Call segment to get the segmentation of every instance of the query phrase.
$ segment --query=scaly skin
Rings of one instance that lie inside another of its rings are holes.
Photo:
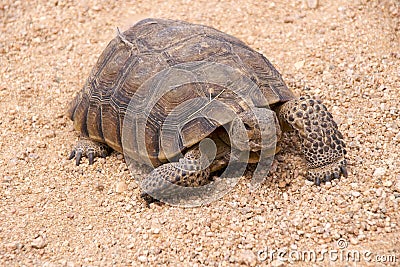
[[[288,126],[296,131],[300,138],[301,142],[301,149],[307,162],[309,168],[307,178],[319,186],[321,182],[326,182],[339,178],[341,174],[347,178],[346,162],[345,158],[346,150],[342,135],[339,131],[337,126],[333,119],[332,115],[328,112],[325,106],[319,101],[307,96],[284,103],[278,110],[278,116],[284,129]]]
[[[208,166],[208,162],[205,157],[201,157],[200,149],[196,146],[186,153],[183,158],[177,162],[167,163],[160,166],[153,170],[150,174],[145,177],[141,183],[141,188],[144,192],[140,195],[148,204],[157,201],[157,196],[169,196],[182,194],[179,188],[172,185],[176,185],[182,187],[196,187],[204,185],[209,182],[210,170],[210,166]],[[152,197],[156,197],[156,200]]]

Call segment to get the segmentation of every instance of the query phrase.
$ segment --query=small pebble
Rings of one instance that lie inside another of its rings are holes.
[[[129,212],[130,211],[132,210],[133,206],[134,205],[128,204],[125,206],[125,210]]]
[[[56,136],[56,132],[53,130],[46,130],[43,135],[45,138],[54,138]]]
[[[395,140],[393,141],[400,141],[400,133],[399,131],[393,139]]]
[[[252,252],[254,251],[248,250],[243,250],[240,254],[238,260],[239,263],[244,264],[248,266],[256,266],[257,262],[257,256]]]
[[[373,176],[377,177],[381,177],[381,176],[385,175],[386,171],[386,169],[382,167],[378,167],[380,168],[376,168],[374,171]]]
[[[295,70],[299,70],[303,68],[305,63],[305,61],[303,60],[301,61],[299,61],[294,64],[294,67],[297,69]]]
[[[147,262],[148,260],[147,256],[143,255],[140,255],[138,258],[139,261],[143,263]]]
[[[13,179],[13,177],[11,176],[4,176],[3,178],[3,182],[8,183],[12,181]]]
[[[214,236],[213,232],[208,232],[210,231],[206,232],[205,236],[206,235],[208,237],[213,237]]]
[[[283,21],[285,23],[293,23],[294,22],[294,18],[292,17],[285,17]]]
[[[260,216],[256,216],[257,221],[261,223],[264,223],[265,221],[265,217],[263,216],[258,215]]]
[[[104,185],[100,183],[97,183],[95,187],[97,191],[103,191],[104,189]]]
[[[16,242],[13,242],[9,243],[5,246],[11,250],[16,250],[21,248],[22,246],[20,243]]]
[[[327,190],[328,189],[332,188],[332,182],[325,182],[324,186]]]
[[[44,248],[47,244],[45,240],[42,236],[38,236],[38,237],[34,239],[31,243],[32,248],[39,249],[40,249]]]
[[[391,187],[393,183],[392,181],[388,180],[387,180],[383,182],[383,186],[387,187]]]
[[[280,188],[285,188],[286,186],[286,182],[284,181],[279,181],[278,186]]]
[[[395,189],[398,193],[399,191],[400,193],[400,182],[399,180],[396,182]]]
[[[29,158],[35,160],[39,158],[39,157],[40,156],[35,153],[30,153],[29,156]]]
[[[285,262],[278,260],[274,260],[271,262],[271,266],[276,267],[284,266],[285,264]]]
[[[313,186],[315,183],[314,182],[307,179],[304,180],[305,185],[309,186]]]
[[[117,183],[116,186],[116,192],[119,193],[123,193],[127,188],[127,184],[123,181],[121,181]]]
[[[383,192],[382,188],[377,188],[375,192],[376,192],[376,196],[378,196],[378,197],[382,196],[382,192]]]
[[[351,188],[354,189],[358,188],[359,187],[358,183],[350,183]]]
[[[359,241],[357,238],[351,237],[349,240],[351,244],[356,245],[360,242]]]
[[[17,155],[17,159],[22,160],[24,160],[27,156],[28,155],[27,152],[22,152]]]
[[[317,8],[319,4],[318,0],[306,0],[306,1],[308,8],[312,9],[316,9]]]

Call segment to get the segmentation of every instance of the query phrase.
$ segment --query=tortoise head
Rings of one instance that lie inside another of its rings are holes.
[[[255,152],[275,150],[277,140],[280,138],[280,130],[278,121],[274,112],[268,108],[252,108],[251,110],[247,110],[239,114],[230,124],[229,130],[230,142],[233,147],[241,151],[246,151]]]

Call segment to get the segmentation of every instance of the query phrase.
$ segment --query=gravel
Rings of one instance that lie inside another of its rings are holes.
[[[0,4],[1,31],[0,50],[1,75],[0,84],[0,219],[0,266],[100,266],[121,265],[228,266],[269,264],[273,266],[284,266],[287,262],[277,258],[277,251],[296,252],[329,250],[371,252],[373,260],[361,259],[361,266],[384,266],[377,256],[385,256],[386,264],[398,267],[400,260],[400,214],[399,210],[400,190],[400,118],[400,49],[400,8],[397,0],[365,1],[247,1],[151,1],[117,2],[88,0],[84,1],[15,1],[3,0]],[[136,181],[146,171],[138,167],[136,173],[130,174],[122,156],[115,153],[88,166],[86,158],[79,168],[66,159],[77,136],[64,112],[74,94],[79,91],[100,53],[116,33],[116,28],[125,29],[138,20],[147,17],[176,18],[209,25],[238,37],[268,57],[297,95],[308,94],[321,98],[333,114],[348,145],[349,177],[317,187],[304,180],[306,167],[293,134],[287,134],[273,165],[275,170],[255,193],[248,190],[248,180],[242,179],[236,188],[219,200],[199,208],[182,208],[156,204],[144,205]],[[347,260],[326,260],[318,265],[346,266]],[[298,258],[295,264],[309,266],[310,262]]]

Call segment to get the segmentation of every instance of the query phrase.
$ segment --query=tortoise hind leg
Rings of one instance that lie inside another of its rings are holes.
[[[339,178],[341,174],[347,178],[346,162],[345,157],[346,152],[343,137],[334,121],[332,116],[327,110],[325,106],[318,100],[313,99],[309,97],[302,97],[285,103],[278,109],[278,115],[284,127],[288,126],[297,132],[301,140],[301,148],[308,165],[308,173],[307,178],[317,184]]]
[[[82,156],[84,156],[88,157],[89,161],[89,165],[92,165],[95,157],[105,157],[109,154],[110,150],[110,148],[105,144],[91,140],[91,139],[84,137],[80,137],[77,143],[70,153],[69,160],[75,158],[77,167],[80,163]]]
[[[179,195],[183,193],[182,187],[196,187],[204,185],[209,182],[210,168],[205,163],[198,147],[190,150],[185,154],[184,158],[180,159],[179,162],[166,163],[153,170],[141,183],[141,188],[144,192],[140,195],[148,204],[155,201],[168,199],[172,197],[183,197]]]

